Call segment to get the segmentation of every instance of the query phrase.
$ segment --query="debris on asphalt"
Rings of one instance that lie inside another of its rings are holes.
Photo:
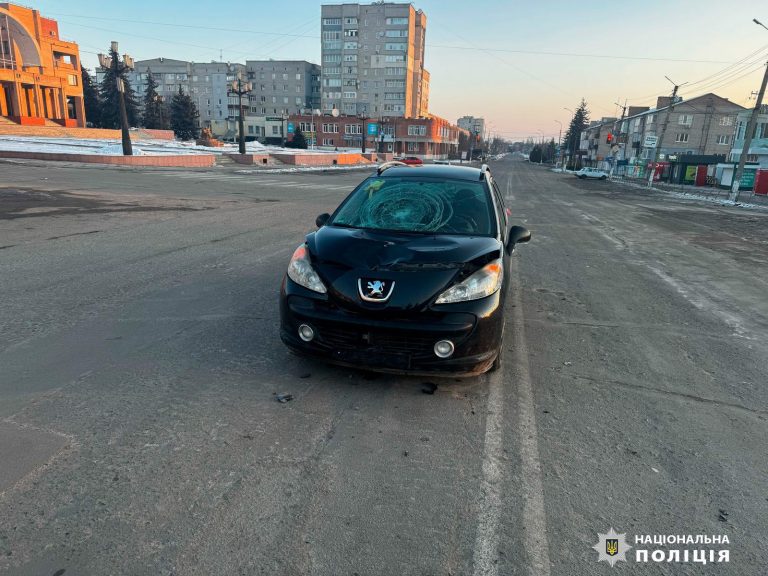
[[[566,361],[562,363],[564,364],[562,365],[567,366],[571,366],[572,364],[573,363],[569,361]]]
[[[294,399],[293,394],[282,393],[276,395],[276,400],[281,403],[286,403]]]
[[[403,450],[403,456],[406,457],[407,457],[409,453],[406,449],[404,452]]]
[[[424,386],[421,391],[425,394],[433,395],[437,389],[438,387],[437,385],[431,382],[424,382],[423,384]]]
[[[722,522],[726,522],[728,521],[727,516],[728,516],[728,512],[722,509],[719,510],[718,520]]]

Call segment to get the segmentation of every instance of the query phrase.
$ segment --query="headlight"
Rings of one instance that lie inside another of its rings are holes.
[[[306,245],[303,244],[297,248],[293,254],[289,264],[287,273],[289,278],[298,284],[310,290],[320,293],[326,293],[327,289],[311,265]]]
[[[460,283],[453,286],[441,294],[436,301],[436,304],[443,304],[475,300],[492,295],[500,289],[503,278],[503,264],[501,258],[491,262]]]

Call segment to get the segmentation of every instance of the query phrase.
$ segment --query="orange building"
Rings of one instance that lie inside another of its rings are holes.
[[[0,116],[8,118],[17,123],[27,125],[57,125],[71,127],[86,127],[79,51],[77,44],[59,39],[58,22],[41,16],[37,10],[7,3],[0,3]]]

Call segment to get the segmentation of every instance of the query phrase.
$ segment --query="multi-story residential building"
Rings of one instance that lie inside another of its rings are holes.
[[[731,149],[735,131],[737,114],[745,108],[713,93],[709,93],[688,100],[671,103],[669,97],[660,97],[655,108],[626,117],[620,124],[620,140],[624,145],[620,156],[632,163],[644,163],[654,158],[658,146],[661,159],[678,155],[726,155]],[[663,124],[668,114],[669,118],[664,140],[653,145],[661,134]]]
[[[253,89],[249,97],[245,126],[247,136],[276,143],[284,137],[285,119],[289,116],[312,110],[319,110],[321,105],[320,96],[320,66],[306,61],[280,61],[272,60],[260,61],[248,60],[245,66],[247,78],[252,85]]]
[[[321,11],[322,71],[322,108],[325,113],[337,109],[343,114],[376,117],[397,117],[416,118],[428,116],[429,75],[424,69],[426,15],[409,3],[378,2],[370,5],[357,4],[323,5]]]
[[[228,97],[229,85],[238,73],[245,74],[245,65],[221,62],[197,63],[160,57],[146,60],[136,61],[134,70],[127,76],[136,93],[139,109],[143,108],[143,96],[146,90],[148,76],[150,72],[158,86],[157,91],[167,104],[180,89],[191,97],[198,108],[200,127],[209,128],[216,134],[224,134],[227,129],[227,121],[237,117],[237,104]],[[99,83],[103,78],[104,70],[97,68],[96,78]]]
[[[607,158],[612,155],[613,151],[617,151],[618,139],[614,137],[617,119],[613,117],[604,117],[600,120],[591,122],[588,128],[583,131],[580,148],[583,153],[582,160],[585,165],[596,166]]]
[[[458,127],[468,131],[471,134],[483,136],[485,131],[485,122],[484,118],[469,116],[463,116],[457,120]]]
[[[757,162],[762,169],[768,169],[768,104],[763,104],[759,112],[752,139],[747,157],[747,162]],[[744,110],[737,115],[735,136],[730,154],[730,161],[735,163],[739,162],[743,150],[746,128],[753,110]]]
[[[78,44],[60,39],[57,21],[42,17],[38,11],[14,4],[0,3],[0,116],[8,118],[14,122],[27,125],[45,125],[50,124],[72,127],[82,127],[86,125],[79,51]]]
[[[458,156],[459,133],[463,130],[444,119],[434,116],[427,118],[405,118],[393,117],[372,118],[353,116],[334,116],[327,114],[312,117],[308,114],[290,116],[289,122],[306,134],[315,134],[318,146],[322,148],[364,148],[369,151],[389,152],[398,155],[417,156],[426,159],[441,159]]]

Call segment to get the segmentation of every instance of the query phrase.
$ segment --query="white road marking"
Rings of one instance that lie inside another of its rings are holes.
[[[486,427],[482,466],[483,477],[481,489],[481,499],[475,543],[473,552],[474,576],[496,576],[498,572],[497,562],[499,537],[499,525],[502,503],[501,494],[503,475],[501,460],[503,453],[503,409],[504,405],[503,388],[503,370],[491,374],[484,378],[489,390],[486,411]]]
[[[538,446],[533,393],[529,369],[520,288],[516,267],[513,262],[512,298],[510,304],[514,304],[510,329],[513,335],[514,357],[513,376],[517,386],[518,411],[517,420],[521,462],[521,477],[523,481],[523,521],[525,549],[529,560],[527,571],[531,576],[550,576],[550,567],[542,477]],[[504,387],[507,371],[503,369],[489,375],[486,380],[489,389],[482,468],[483,476],[478,524],[473,554],[474,576],[498,576],[499,525],[502,507],[503,457],[503,427]]]
[[[514,304],[511,330],[514,335],[514,370],[518,396],[517,426],[520,446],[521,476],[523,480],[523,519],[525,551],[528,557],[528,573],[532,576],[550,576],[550,563],[543,486],[536,425],[535,406],[528,357],[521,292],[517,261],[513,259],[510,289],[512,293],[511,303]]]

